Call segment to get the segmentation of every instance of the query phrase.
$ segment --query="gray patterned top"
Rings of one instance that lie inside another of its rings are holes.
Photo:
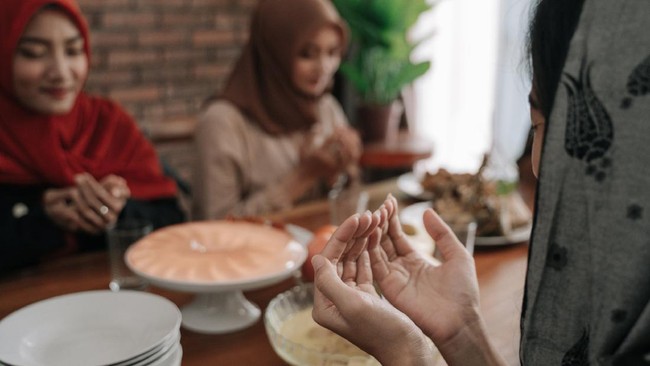
[[[547,128],[540,175],[537,214],[531,247],[522,320],[521,358],[524,365],[650,365],[650,21],[650,0],[587,0],[570,49]]]

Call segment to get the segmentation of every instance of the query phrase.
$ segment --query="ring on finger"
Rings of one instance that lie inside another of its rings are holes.
[[[104,216],[109,213],[109,208],[105,205],[101,205],[103,206],[99,207],[98,212],[103,216]]]

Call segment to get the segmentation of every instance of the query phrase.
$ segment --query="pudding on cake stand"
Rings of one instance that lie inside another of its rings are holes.
[[[181,309],[183,327],[196,332],[214,334],[228,333],[249,327],[260,319],[261,311],[259,307],[245,298],[243,291],[267,287],[291,277],[295,271],[300,269],[307,256],[306,244],[311,240],[311,233],[303,228],[288,225],[285,230],[262,224],[243,221],[207,221],[179,224],[157,230],[133,245],[125,255],[126,263],[132,271],[154,285],[165,289],[196,294],[194,300]]]

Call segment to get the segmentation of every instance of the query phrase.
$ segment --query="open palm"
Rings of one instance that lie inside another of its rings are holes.
[[[449,228],[432,209],[426,211],[423,218],[427,231],[435,241],[445,260],[440,266],[413,249],[404,236],[397,214],[397,202],[393,197],[389,197],[384,204],[386,217],[384,230],[385,234],[379,244],[369,248],[373,276],[384,296],[398,309],[407,315],[438,344],[444,344],[469,322],[473,322],[479,306],[478,286],[473,260]]]
[[[315,255],[312,261],[315,268],[315,283],[313,317],[316,322],[343,336],[367,352],[375,356],[382,364],[407,365],[428,365],[433,356],[433,351],[420,329],[405,315],[384,299],[380,298],[374,288],[367,244],[377,246],[381,233],[376,227],[380,221],[379,215],[366,214],[349,217],[332,236],[320,255]],[[393,346],[403,351],[397,353],[393,352]]]

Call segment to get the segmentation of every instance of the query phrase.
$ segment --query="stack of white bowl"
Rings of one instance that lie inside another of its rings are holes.
[[[175,304],[164,298],[150,293],[130,291],[113,292],[109,291],[90,291],[55,297],[29,305],[11,314],[0,321],[0,364],[15,366],[90,366],[94,365],[127,366],[181,366],[182,352],[180,337],[181,313]]]

